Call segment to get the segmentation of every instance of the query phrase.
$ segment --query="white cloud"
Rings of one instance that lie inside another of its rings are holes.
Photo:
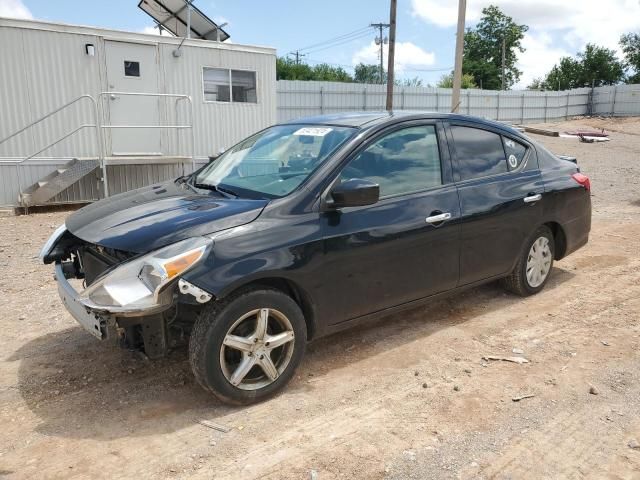
[[[435,64],[435,54],[424,50],[411,42],[396,42],[395,55],[395,69],[400,72],[412,67],[421,67]],[[379,46],[372,41],[369,45],[357,51],[353,56],[352,60],[353,66],[359,63],[372,64],[379,64]],[[385,69],[388,56],[388,45],[384,45]]]
[[[494,4],[518,23],[527,25],[531,28],[522,42],[527,51],[519,55],[519,68],[524,71],[520,85],[526,84],[529,80],[546,72],[564,55],[574,55],[588,43],[594,43],[620,52],[618,42],[621,34],[640,29],[640,0],[565,0],[561,2],[556,0],[467,0],[466,26],[475,24],[480,18],[482,8]],[[412,0],[412,15],[440,27],[451,27],[457,24],[457,2],[452,0]]]
[[[140,33],[152,35],[159,35],[159,30],[157,27],[151,26],[147,26],[138,32]]]
[[[29,9],[23,4],[21,0],[0,0],[0,17],[6,17],[26,19],[32,19],[33,16]]]
[[[514,88],[525,88],[530,85],[533,79],[543,77],[557,63],[559,58],[572,55],[572,53],[555,45],[551,36],[546,31],[538,34],[530,33],[526,33],[522,41],[522,46],[527,50],[518,56],[517,68],[523,72],[518,83]]]

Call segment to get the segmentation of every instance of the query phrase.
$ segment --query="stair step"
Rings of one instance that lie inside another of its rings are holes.
[[[56,195],[75,183],[85,176],[89,174],[99,167],[100,163],[97,159],[87,160],[82,160],[74,159],[44,177],[37,182],[26,189],[21,197],[20,202],[22,206],[41,205],[45,203]]]

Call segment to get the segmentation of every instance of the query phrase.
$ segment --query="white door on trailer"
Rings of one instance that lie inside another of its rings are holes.
[[[157,47],[153,45],[105,41],[108,92],[146,93],[158,93],[158,74]],[[104,105],[108,105],[109,124],[113,126],[122,125],[160,125],[159,114],[159,98],[154,96],[120,95],[113,93],[102,99]],[[110,134],[112,155],[161,155],[160,128],[110,128]]]

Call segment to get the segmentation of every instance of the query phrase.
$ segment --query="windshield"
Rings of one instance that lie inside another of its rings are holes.
[[[221,190],[229,191],[242,196],[243,192],[248,196],[258,195],[262,197],[275,198],[287,195],[301,184],[343,143],[356,132],[355,128],[311,125],[281,125],[271,127],[248,138],[227,151],[198,174],[194,182],[195,186],[217,186]]]

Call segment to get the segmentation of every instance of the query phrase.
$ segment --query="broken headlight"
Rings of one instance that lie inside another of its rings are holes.
[[[169,304],[172,296],[166,294],[168,285],[205,258],[206,253],[212,242],[210,238],[200,237],[194,237],[168,246],[131,260],[108,272],[80,294],[80,299],[95,308],[106,308],[113,307],[140,310],[151,309]]]

